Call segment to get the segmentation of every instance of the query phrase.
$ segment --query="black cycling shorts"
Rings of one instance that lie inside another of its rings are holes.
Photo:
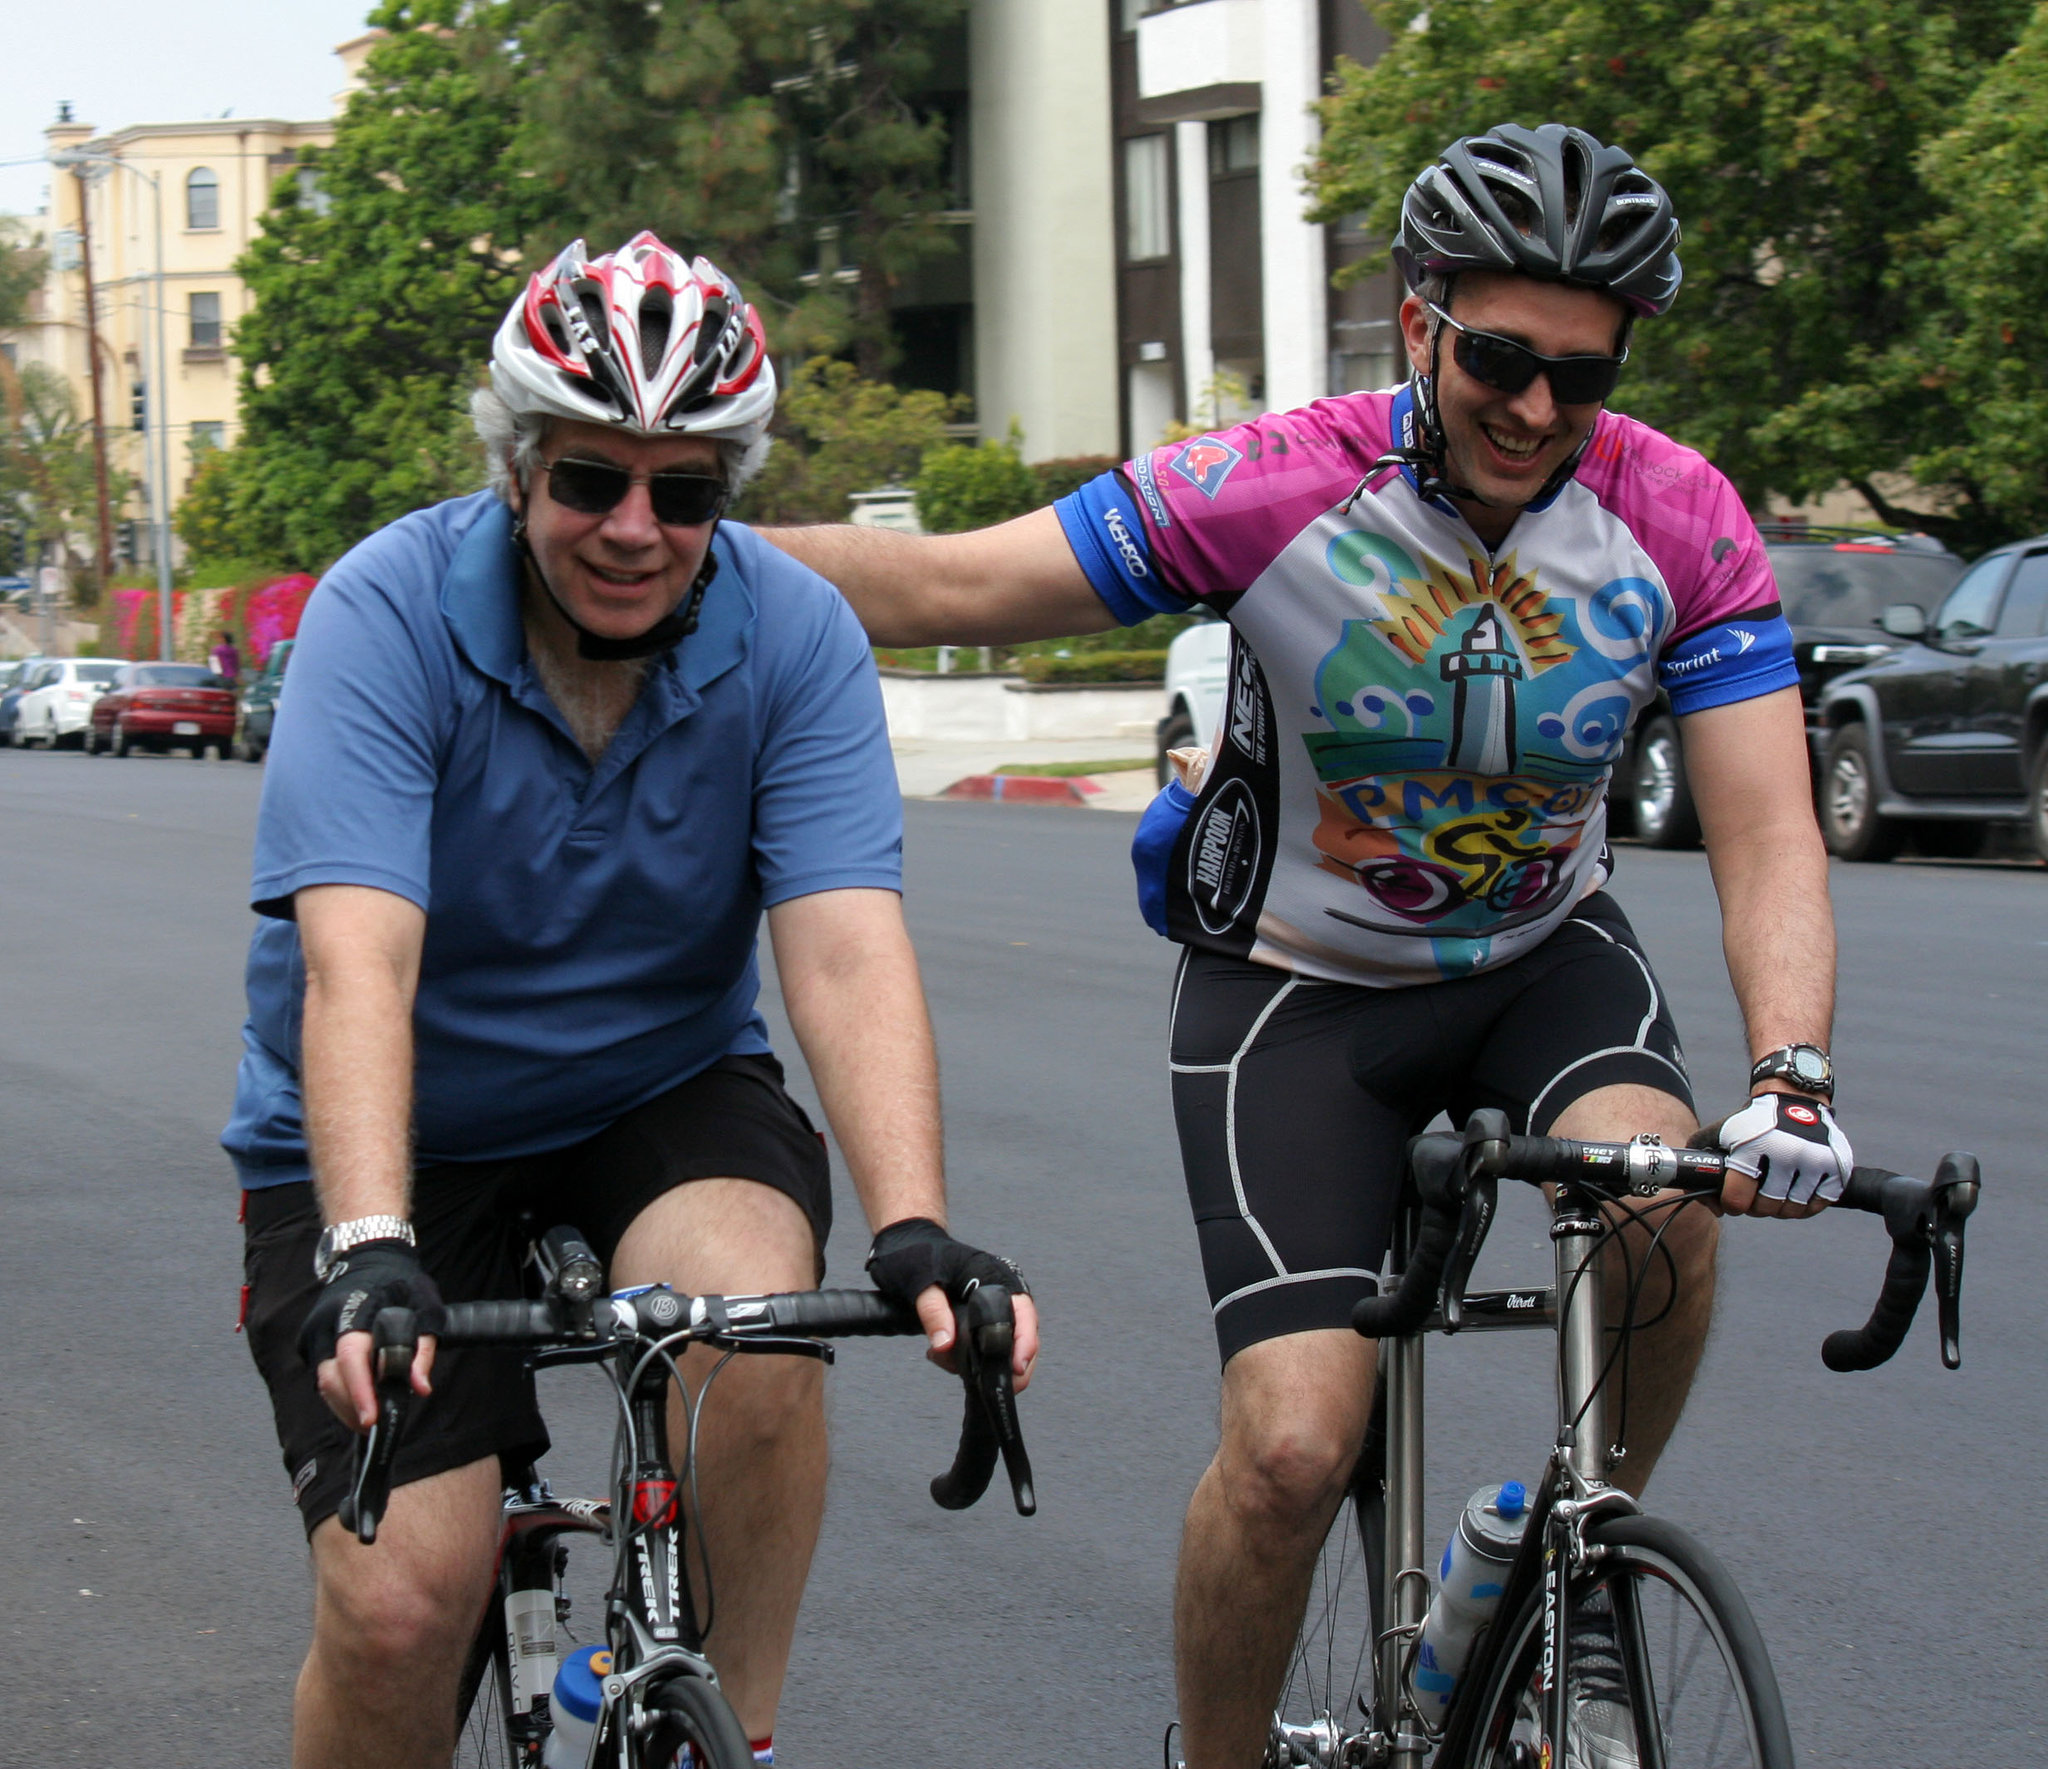
[[[727,1056],[579,1145],[516,1161],[431,1165],[415,1174],[413,1220],[423,1262],[448,1302],[508,1298],[524,1294],[522,1214],[531,1213],[535,1228],[577,1226],[606,1262],[639,1213],[674,1187],[701,1178],[739,1177],[771,1185],[796,1201],[813,1227],[821,1280],[832,1213],[828,1163],[822,1139],[783,1085],[783,1070],[772,1055]],[[322,1221],[310,1183],[253,1189],[245,1194],[245,1319],[251,1352],[269,1389],[284,1462],[307,1534],[336,1509],[349,1481],[352,1435],[330,1412],[298,1350],[298,1335],[318,1291],[311,1264]],[[519,1348],[441,1349],[433,1366],[433,1392],[414,1411],[393,1467],[396,1486],[498,1454],[509,1472],[545,1453],[549,1441]]]
[[[1172,1086],[1182,1154],[1223,1360],[1252,1343],[1297,1332],[1348,1326],[1353,1304],[1373,1291],[1389,1242],[1406,1141],[1444,1111],[1458,1123],[1479,1106],[1505,1109],[1516,1133],[1542,1134],[1575,1099],[1623,1082],[1659,1088],[1692,1106],[1690,1086],[1668,1004],[1620,908],[1597,892],[1536,949],[1494,970],[1437,983],[1378,990],[1308,978],[1190,948],[1176,980],[1171,1029]]]

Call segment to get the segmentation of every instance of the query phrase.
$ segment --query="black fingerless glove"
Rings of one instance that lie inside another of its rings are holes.
[[[435,1282],[422,1268],[415,1248],[400,1239],[367,1241],[338,1259],[302,1327],[298,1342],[304,1363],[314,1369],[334,1355],[338,1338],[348,1332],[369,1330],[379,1310],[396,1307],[413,1311],[421,1336],[438,1334],[446,1324],[445,1307]]]
[[[956,1241],[941,1226],[927,1218],[910,1218],[888,1225],[876,1235],[865,1269],[881,1293],[910,1306],[925,1289],[936,1284],[957,1304],[978,1284],[999,1286],[1017,1294],[1030,1295],[1030,1289],[1013,1263]]]

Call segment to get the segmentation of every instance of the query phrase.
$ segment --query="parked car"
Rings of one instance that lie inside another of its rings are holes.
[[[1909,603],[1926,615],[1961,576],[1965,562],[1929,537],[1765,524],[1761,530],[1793,638],[1812,760],[1817,768],[1826,737],[1818,710],[1828,684],[1838,675],[1888,655],[1903,642],[1880,625],[1885,608]],[[1610,830],[1661,847],[1688,847],[1699,842],[1699,822],[1686,781],[1677,723],[1662,692],[1637,720],[1610,791]]]
[[[1910,836],[1923,854],[1974,854],[1991,824],[2024,824],[2038,853],[2048,859],[2048,534],[1995,550],[1972,565],[1929,620],[1911,605],[1885,610],[1884,629],[1902,644],[1878,663],[1839,676],[1828,685],[1821,709],[1824,743],[1820,773],[1821,826],[1830,851],[1848,860],[1891,859]]]
[[[128,660],[63,658],[43,660],[28,679],[14,714],[14,742],[24,745],[37,742],[47,749],[82,741],[94,703],[111,685]]]
[[[270,743],[276,707],[293,646],[293,640],[279,640],[269,652],[264,667],[249,682],[240,697],[237,730],[234,746],[235,754],[245,761],[256,762],[263,760]]]
[[[29,678],[45,660],[41,655],[32,655],[25,659],[0,665],[0,746],[14,742],[14,721],[16,708],[25,690]]]
[[[95,703],[81,741],[88,755],[104,748],[119,758],[140,749],[188,747],[198,757],[210,743],[225,752],[233,737],[236,719],[235,695],[222,678],[205,665],[170,662],[125,664],[110,688]]]

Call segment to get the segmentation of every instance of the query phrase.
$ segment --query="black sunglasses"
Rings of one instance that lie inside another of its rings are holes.
[[[1426,303],[1430,311],[1457,332],[1453,348],[1454,361],[1471,377],[1487,387],[1511,395],[1524,391],[1540,373],[1548,378],[1553,398],[1563,406],[1603,402],[1613,391],[1629,352],[1625,348],[1616,356],[1594,355],[1545,356],[1514,340],[1467,327],[1433,303]]]
[[[619,506],[640,476],[616,464],[565,456],[552,463],[544,463],[554,500],[568,510],[585,515],[604,515]],[[654,520],[667,526],[698,526],[713,520],[722,512],[728,496],[725,482],[718,477],[682,470],[662,470],[645,475]]]

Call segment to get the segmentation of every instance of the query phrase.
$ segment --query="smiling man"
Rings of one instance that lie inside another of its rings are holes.
[[[443,1302],[520,1294],[523,1216],[582,1228],[621,1285],[664,1281],[687,1293],[798,1290],[818,1282],[832,1209],[823,1141],[787,1091],[758,1007],[757,932],[765,911],[787,1011],[876,1239],[868,1266],[878,1286],[917,1306],[939,1355],[953,1338],[945,1296],[1015,1272],[945,1234],[935,1054],[900,904],[901,811],[872,660],[858,625],[829,585],[720,515],[765,454],[776,383],[757,319],[728,278],[645,235],[592,260],[579,240],[535,278],[505,319],[474,412],[494,489],[410,515],[370,538],[329,571],[307,609],[271,749],[257,836],[248,1016],[234,1118],[223,1137],[245,1188],[247,1321],[315,1566],[314,1633],[295,1701],[298,1769],[446,1765],[453,1745],[458,1677],[494,1574],[502,1490],[548,1443],[520,1354],[467,1350],[436,1360],[430,1334]],[[803,1358],[738,1359],[705,1412],[694,1465],[719,1599],[708,1651],[764,1762],[821,1508],[826,1448],[818,1366]],[[336,1521],[354,1434],[375,1419],[365,1324],[393,1304],[421,1314],[416,1408],[378,1542],[363,1548]],[[1019,1296],[1017,1379],[1028,1376],[1036,1319]]]
[[[1327,400],[1143,455],[1044,511],[978,534],[923,539],[833,527],[769,535],[840,585],[880,644],[991,643],[1077,633],[1201,606],[1233,627],[1230,700],[1193,789],[1172,786],[1141,825],[1136,850],[1148,919],[1185,948],[1173,991],[1170,1052],[1182,1154],[1224,1362],[1221,1444],[1188,1509],[1176,1606],[1180,1707],[1189,1769],[1249,1769],[1266,1759],[1269,1720],[1321,1541],[1357,1457],[1371,1402],[1375,1351],[1348,1328],[1386,1253],[1406,1139],[1439,1112],[1502,1107],[1518,1131],[1597,1139],[1694,1131],[1694,1102],[1668,1003],[1607,884],[1604,795],[1629,722],[1663,686],[1680,720],[1752,1055],[1751,1098],[1720,1130],[1739,1167],[1727,1207],[1766,1216],[1804,1216],[1839,1194],[1851,1157],[1829,1107],[1834,941],[1790,645],[1761,541],[1733,489],[1701,456],[1603,404],[1621,376],[1632,325],[1663,312],[1679,291],[1678,226],[1666,193],[1619,150],[1557,124],[1501,128],[1453,143],[1408,191],[1394,252],[1412,291],[1401,312],[1411,371],[1406,387]],[[1640,1491],[1678,1418],[1711,1316],[1716,1223],[1688,1210],[1663,1235],[1679,1276],[1676,1300],[1652,1277],[1624,1394],[1629,1453],[1616,1478]],[[1578,1769],[1626,1769],[1636,1751],[1608,1615],[1587,1613],[1562,1760]],[[1625,1287],[1618,1258],[1605,1271],[1613,1321]]]

